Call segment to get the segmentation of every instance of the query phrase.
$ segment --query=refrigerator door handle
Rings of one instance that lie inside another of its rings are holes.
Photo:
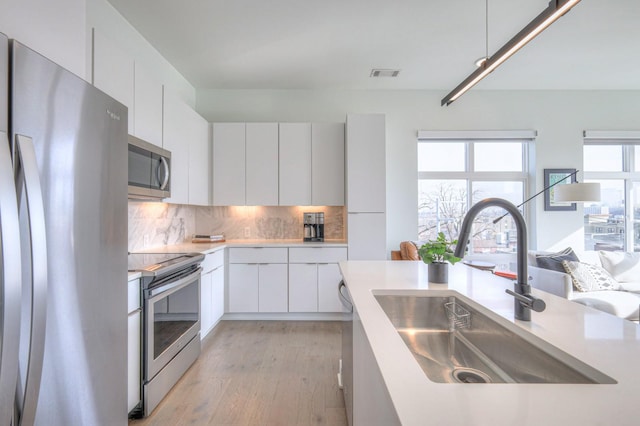
[[[164,157],[160,157],[161,163],[164,169],[164,178],[158,180],[162,180],[162,183],[160,187],[161,190],[165,190],[166,187],[168,183],[170,176],[170,171],[169,166],[167,161]]]
[[[7,425],[11,423],[15,399],[18,365],[20,331],[21,269],[20,232],[16,192],[9,143],[6,133],[0,131],[0,264],[1,268],[0,285],[0,416],[0,425]]]
[[[45,335],[47,299],[47,247],[43,195],[33,142],[31,138],[16,134],[15,165],[16,182],[19,206],[26,205],[26,210],[29,230],[30,248],[31,303],[28,357],[24,374],[26,378],[23,390],[21,375],[18,379],[18,390],[16,402],[20,425],[30,425],[34,423],[40,385],[43,362]]]

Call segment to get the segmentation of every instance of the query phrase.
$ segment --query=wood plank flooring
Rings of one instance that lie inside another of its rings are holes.
[[[245,425],[249,426],[320,425],[342,426],[347,424],[342,392],[337,385],[338,361],[341,355],[341,323],[324,321],[222,321],[204,341],[200,357],[148,418],[129,422],[129,426],[173,425]]]

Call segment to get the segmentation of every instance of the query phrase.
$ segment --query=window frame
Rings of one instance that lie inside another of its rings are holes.
[[[624,205],[624,224],[625,236],[623,242],[623,252],[633,252],[635,248],[633,208],[634,203],[632,191],[634,182],[640,183],[640,170],[634,170],[635,162],[635,147],[640,145],[640,131],[584,131],[583,148],[583,161],[584,159],[584,146],[622,146],[622,170],[618,171],[593,171],[583,170],[583,177],[584,181],[604,180],[616,180],[623,181]]]
[[[417,179],[418,183],[422,180],[464,180],[466,184],[467,210],[473,205],[473,194],[472,189],[475,182],[521,182],[523,192],[523,201],[528,199],[532,190],[531,170],[535,170],[532,163],[534,145],[537,132],[533,130],[517,130],[513,131],[419,131],[416,148],[417,153],[419,144],[424,143],[465,143],[465,171],[448,172],[444,171],[417,171]],[[521,171],[475,171],[475,145],[482,142],[505,143],[520,143],[522,151],[521,160]],[[467,258],[484,259],[501,262],[515,260],[515,255],[507,254],[475,254],[469,254]],[[529,219],[533,216],[532,203],[527,203],[522,206],[522,211],[526,222],[530,223]],[[529,226],[527,237],[529,241],[532,230]]]

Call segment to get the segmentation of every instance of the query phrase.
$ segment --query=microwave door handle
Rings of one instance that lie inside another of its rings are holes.
[[[20,330],[21,287],[21,262],[19,222],[16,192],[11,156],[8,139],[6,133],[0,131],[0,263],[1,267],[0,290],[0,353],[0,425],[7,425],[11,423],[15,399],[18,365]]]
[[[162,179],[160,176],[160,167],[158,167],[158,180],[162,182],[162,183],[159,189],[164,190],[169,182],[170,172],[169,166],[167,161],[164,156],[163,158],[162,155],[160,158],[162,166],[164,170],[164,176]]]
[[[21,425],[28,425],[34,423],[41,378],[45,340],[47,283],[47,256],[46,233],[43,196],[34,147],[32,139],[26,136],[16,135],[16,158],[15,162],[16,184],[19,206],[25,205],[26,209],[30,242],[28,249],[30,256],[31,301],[30,326],[24,333],[28,333],[29,345],[28,356],[25,374],[26,380],[24,389],[20,388],[22,384],[20,372],[17,381],[18,385],[17,406]]]

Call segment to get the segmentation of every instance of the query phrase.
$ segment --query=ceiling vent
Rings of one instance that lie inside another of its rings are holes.
[[[387,69],[372,69],[370,76],[371,77],[397,77],[400,71],[401,70]]]

